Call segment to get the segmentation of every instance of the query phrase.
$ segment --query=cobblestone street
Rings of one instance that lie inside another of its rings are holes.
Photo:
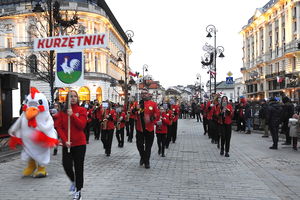
[[[116,138],[114,139],[111,157],[106,157],[100,141],[94,141],[93,136],[87,150],[85,168],[85,181],[82,193],[83,199],[120,199],[124,200],[131,199],[216,199],[251,199],[255,200],[260,199],[270,200],[281,199],[300,199],[300,152],[293,151],[291,146],[285,147],[279,146],[279,150],[275,151],[267,149],[271,144],[271,137],[262,139],[260,134],[247,135],[234,132],[231,141],[230,159],[220,155],[216,145],[211,144],[207,136],[203,135],[202,124],[189,119],[179,121],[178,140],[167,150],[165,159],[157,155],[156,137],[152,150],[151,166],[149,170],[139,166],[139,158],[135,143],[126,143],[123,149],[117,147]],[[1,175],[0,183],[1,199],[72,199],[68,195],[69,183],[61,164],[61,149],[57,156],[53,156],[48,169],[49,177],[41,179],[22,178],[21,174],[24,165],[18,156],[5,163],[0,163]]]

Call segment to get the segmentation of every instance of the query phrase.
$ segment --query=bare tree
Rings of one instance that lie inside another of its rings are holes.
[[[33,42],[34,38],[42,38],[55,36],[62,35],[71,35],[80,34],[84,32],[85,28],[80,24],[77,23],[79,19],[77,15],[77,11],[75,11],[70,15],[68,11],[61,11],[59,3],[56,0],[52,6],[52,0],[48,0],[45,5],[43,9],[41,9],[39,13],[29,19],[27,30],[29,37],[29,49],[13,50],[16,55],[18,59],[14,61],[16,65],[23,69],[27,69],[27,73],[31,73],[35,75],[38,79],[50,84],[51,102],[54,103],[54,94],[57,88],[54,88],[54,69],[56,57],[54,50],[49,51],[33,52]]]

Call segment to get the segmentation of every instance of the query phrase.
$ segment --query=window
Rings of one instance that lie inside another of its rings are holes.
[[[270,34],[269,38],[270,42],[269,40],[269,47],[272,48],[272,36]]]
[[[297,22],[295,20],[294,25],[294,32],[298,31],[297,30]]]
[[[95,56],[95,72],[98,72],[98,58],[99,57]]]
[[[27,61],[27,65],[29,69],[30,73],[36,73],[37,71],[37,59],[36,55],[33,55],[29,56]]]
[[[9,72],[13,72],[13,64],[14,63],[10,62],[8,64],[8,70]]]
[[[293,57],[292,60],[292,69],[295,70],[296,68],[296,57]]]
[[[296,5],[293,9],[293,18],[296,18],[297,14],[297,12]]]
[[[12,48],[12,38],[7,38],[7,48]]]

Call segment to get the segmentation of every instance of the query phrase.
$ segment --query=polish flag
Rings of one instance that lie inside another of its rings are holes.
[[[137,76],[137,74],[130,72],[129,71],[129,75],[135,77]]]

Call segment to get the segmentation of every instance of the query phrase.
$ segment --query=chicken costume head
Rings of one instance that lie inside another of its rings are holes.
[[[18,144],[23,146],[23,150],[21,156],[22,160],[28,161],[28,166],[23,170],[23,175],[26,176],[34,175],[34,177],[45,177],[47,174],[45,167],[50,161],[50,148],[56,146],[58,142],[53,120],[49,112],[49,106],[46,97],[35,88],[31,88],[30,93],[27,97],[24,104],[22,108],[23,112],[19,118],[12,126],[9,130],[9,134],[11,135],[9,146],[14,149]]]

